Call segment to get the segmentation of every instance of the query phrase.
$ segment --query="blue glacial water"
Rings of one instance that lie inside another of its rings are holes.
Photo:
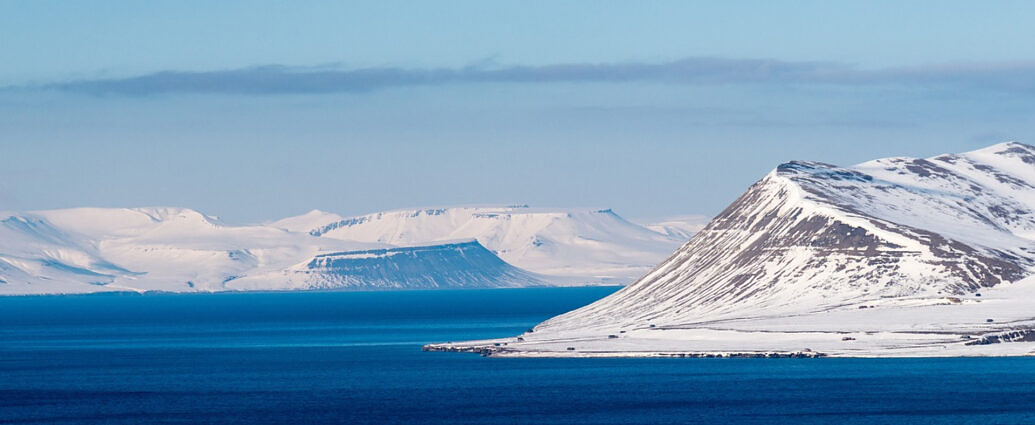
[[[190,295],[141,295],[65,296],[0,298],[0,423],[69,424],[169,423],[520,424],[768,424],[791,423],[1012,424],[1035,423],[1035,360],[1026,358],[920,359],[493,359],[470,354],[420,352],[423,343],[516,335],[539,321],[604,296],[617,288],[527,289],[393,292],[253,293]]]

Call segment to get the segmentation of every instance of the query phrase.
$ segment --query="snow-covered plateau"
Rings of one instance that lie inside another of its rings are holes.
[[[563,210],[530,208],[526,206],[505,207],[462,207],[390,211],[331,221],[310,229],[309,234],[326,238],[397,245],[468,239],[474,239],[510,264],[542,274],[598,283],[627,284],[644,274],[687,240],[699,218],[695,216],[672,218],[657,224],[640,225],[627,221],[610,210]]]
[[[547,320],[522,335],[503,339],[427,345],[426,350],[479,352],[491,356],[612,357],[676,356],[681,357],[966,356],[1035,354],[1035,147],[1009,142],[961,154],[947,154],[924,159],[886,158],[847,167],[797,161],[782,164],[756,183],[670,257],[634,283],[590,305]]]
[[[537,286],[595,284],[627,284],[643,274],[685,241],[685,237],[628,222],[609,210],[550,210],[521,207],[465,207],[385,212],[350,218],[319,211],[260,225],[232,226],[193,210],[180,208],[81,208],[0,214],[0,295],[76,293],[119,291],[203,292],[237,290],[354,289],[410,289]],[[690,226],[677,220],[667,226]]]

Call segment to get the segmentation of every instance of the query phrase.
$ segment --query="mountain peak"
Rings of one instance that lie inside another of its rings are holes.
[[[992,154],[1001,157],[1015,159],[1019,160],[1025,164],[1031,165],[1035,163],[1035,147],[1029,145],[1016,142],[1008,142],[990,146],[986,148],[971,152],[972,155]]]
[[[947,162],[932,159],[888,158],[846,168],[815,161],[792,161],[782,164],[750,188],[670,258],[628,288],[595,305],[546,322],[546,327],[599,321],[604,315],[638,321],[650,316],[659,323],[675,323],[785,311],[808,311],[859,299],[968,293],[977,289],[1016,281],[1035,272],[1035,227],[1035,186],[1021,186],[1021,170],[990,162],[961,161]],[[988,151],[1015,155],[1032,148],[1022,144],[1003,144]]]
[[[273,222],[268,225],[289,231],[307,233],[328,223],[338,221],[344,219],[340,215],[323,211],[314,209],[306,213],[296,216],[284,218]]]
[[[1035,152],[1035,146],[1033,146],[1015,141],[1007,141],[990,145],[967,153],[994,153],[998,154],[1009,153],[1026,152],[1031,153]]]

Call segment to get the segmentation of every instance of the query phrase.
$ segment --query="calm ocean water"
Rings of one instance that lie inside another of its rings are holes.
[[[514,335],[549,317],[600,298],[617,288],[527,289],[393,292],[257,293],[190,295],[121,295],[0,298],[0,423],[153,423],[542,424],[825,423],[982,424],[1035,423],[1035,359],[492,359],[470,354],[420,352],[423,343]]]

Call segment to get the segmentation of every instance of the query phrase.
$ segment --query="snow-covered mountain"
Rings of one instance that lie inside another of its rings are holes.
[[[781,353],[847,355],[938,355],[931,353],[1030,351],[1035,344],[976,348],[963,338],[994,336],[996,340],[1027,338],[1035,324],[1030,312],[1035,306],[1035,279],[1024,280],[1035,272],[1035,147],[1007,142],[964,154],[942,155],[926,159],[886,158],[844,168],[822,163],[794,161],[779,166],[755,184],[667,260],[633,284],[593,304],[546,321],[520,339],[505,340],[507,353],[518,355],[617,355],[725,353],[738,354]],[[1010,338],[995,336],[1005,332],[1022,332]],[[476,344],[433,348],[480,347]]]
[[[644,274],[686,240],[687,231],[655,231],[625,220],[609,209],[597,210],[572,210],[536,209],[525,206],[507,207],[462,207],[389,211],[332,221],[310,229],[310,234],[326,238],[403,245],[462,239],[475,239],[508,263],[541,274],[566,277],[582,282],[595,283],[628,283]]]
[[[79,208],[6,215],[0,222],[0,294],[69,293],[112,291],[169,291],[174,292],[264,289],[490,287],[544,285],[549,283],[536,275],[508,265],[475,242],[434,244],[402,248],[384,244],[322,238],[288,229],[302,225],[312,214],[267,225],[229,227],[218,220],[189,209],[171,208],[113,209]],[[319,218],[336,218],[322,213]]]
[[[649,229],[659,233],[667,235],[685,242],[691,238],[706,226],[710,219],[709,217],[700,215],[689,215],[685,216],[675,216],[652,220],[643,220],[639,222]]]
[[[269,223],[270,226],[290,231],[307,233],[311,230],[322,226],[328,223],[337,222],[345,218],[337,214],[322,211],[314,209],[302,215],[290,217]]]
[[[318,239],[308,235],[267,226],[227,226],[215,219],[192,210],[179,208],[150,208],[128,209],[78,208],[12,214],[3,219],[0,228],[0,278],[7,282],[0,286],[0,294],[90,292],[120,290],[207,291],[231,289],[226,284],[239,276],[260,274],[285,269],[325,251],[364,249],[380,245]]]
[[[609,211],[553,211],[522,208],[458,208],[381,213],[349,219],[319,210],[262,225],[232,226],[196,211],[179,208],[147,208],[127,209],[77,208],[72,209],[0,214],[0,294],[63,293],[111,291],[199,291],[332,288],[373,289],[563,285],[609,282],[627,283],[661,259],[680,241],[623,220]]]
[[[319,288],[339,288],[355,286],[400,289],[427,288],[472,288],[541,286],[546,284],[542,277],[512,266],[495,255],[475,240],[422,246],[328,253],[318,255],[302,267],[296,268],[295,273],[304,274],[307,286]]]

